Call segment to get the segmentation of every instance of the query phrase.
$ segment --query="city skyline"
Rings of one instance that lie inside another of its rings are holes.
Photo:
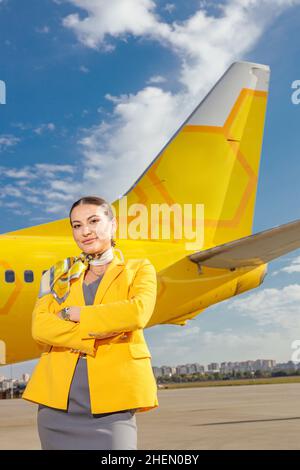
[[[165,363],[160,365],[152,364],[152,369],[159,369],[165,367],[173,368],[184,367],[189,365],[198,364],[203,367],[205,371],[209,371],[208,366],[212,364],[216,364],[221,366],[223,364],[243,364],[249,362],[260,362],[258,361],[274,362],[276,365],[281,364],[287,364],[291,362],[297,367],[299,362],[287,361],[288,362],[282,361],[277,361],[272,358],[265,359],[267,358],[257,358],[255,359],[250,359],[243,361],[234,360],[228,361],[214,361],[206,363],[195,361],[190,362],[186,363],[170,364]],[[1,369],[8,368],[14,371],[14,367],[20,367],[20,364],[15,364],[17,365],[3,366],[0,367],[0,381],[1,377],[12,378],[1,372]],[[30,367],[31,373],[27,371],[21,373],[21,375],[31,374],[34,368],[31,363]],[[21,376],[13,376],[13,379],[19,379]],[[24,363],[22,363],[22,371],[24,367]],[[28,361],[26,362],[30,363],[33,361]]]

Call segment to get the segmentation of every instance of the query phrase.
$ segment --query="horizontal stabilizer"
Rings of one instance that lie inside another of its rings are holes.
[[[211,248],[207,250],[194,253],[188,256],[190,260],[208,267],[224,269],[232,269],[242,267],[258,266],[266,263],[300,247],[300,219],[295,221],[245,237]]]

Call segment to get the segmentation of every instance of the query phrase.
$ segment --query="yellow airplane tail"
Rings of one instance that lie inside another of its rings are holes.
[[[269,77],[269,66],[244,62],[237,62],[232,64],[204,99],[187,119],[171,139],[119,202],[126,196],[128,205],[141,204],[150,211],[153,204],[167,204],[169,207],[176,203],[183,207],[186,203],[194,206],[198,203],[204,205],[204,243],[199,249],[205,249],[229,241],[240,238],[252,233],[252,227],[266,108]]]
[[[210,248],[251,234],[253,219],[267,99],[269,76],[269,66],[244,62],[237,62],[232,64],[208,94],[187,119],[129,190],[118,200],[113,202],[118,220],[117,239],[121,238],[120,229],[123,221],[120,216],[120,205],[126,199],[126,208],[142,205],[150,216],[153,205],[179,206],[190,205],[193,211],[191,218],[195,229],[195,204],[202,204],[204,209],[204,243],[191,251],[197,251]],[[59,220],[7,233],[2,236],[42,236],[71,237],[72,234],[68,218]],[[152,218],[147,228],[147,241],[171,242],[171,252],[175,247],[174,242],[178,242],[179,257],[186,248],[182,246],[189,240],[183,238],[175,239],[175,223],[169,226],[171,236],[162,238],[163,224],[161,217],[155,220],[160,235],[155,241],[151,230],[153,226]],[[126,212],[126,226],[137,216]],[[133,240],[129,231],[125,238]]]

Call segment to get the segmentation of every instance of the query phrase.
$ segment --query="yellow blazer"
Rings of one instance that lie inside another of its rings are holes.
[[[157,387],[151,364],[151,355],[144,338],[143,329],[149,321],[155,306],[157,290],[156,270],[148,259],[130,259],[124,262],[120,260],[114,250],[114,257],[104,274],[96,293],[93,305],[85,305],[83,290],[83,273],[78,280],[71,281],[70,292],[64,303],[60,304],[49,294],[37,299],[33,312],[32,325],[32,335],[43,351],[23,394],[23,399],[67,411],[68,395],[80,350],[86,354],[91,404],[91,413],[97,414],[136,408],[138,412],[146,411],[159,406],[157,395]],[[57,314],[61,309],[68,306],[81,306],[80,323],[60,319]]]

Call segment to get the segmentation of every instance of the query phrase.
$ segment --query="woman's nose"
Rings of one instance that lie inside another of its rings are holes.
[[[82,232],[83,234],[87,234],[91,233],[91,231],[89,227],[88,226],[86,227],[82,227]]]

